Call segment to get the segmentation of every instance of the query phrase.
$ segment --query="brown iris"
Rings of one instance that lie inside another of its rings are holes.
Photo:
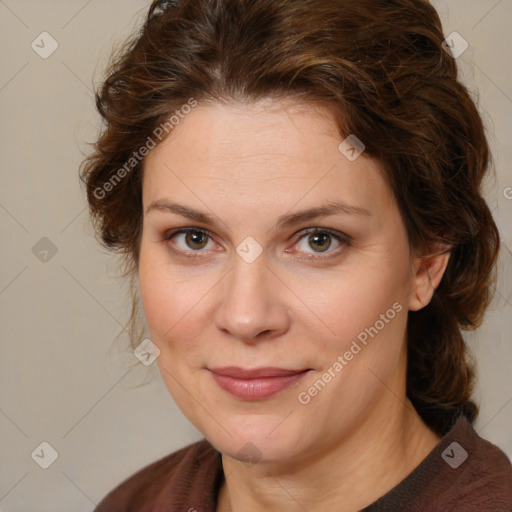
[[[196,231],[188,231],[186,235],[185,241],[187,245],[193,249],[201,249],[206,246],[208,240],[208,236],[202,232]]]
[[[331,236],[327,234],[321,233],[316,233],[308,236],[308,242],[310,243],[311,247],[316,248],[321,250],[316,252],[323,252],[329,248],[331,244]],[[312,246],[312,241],[315,247]]]

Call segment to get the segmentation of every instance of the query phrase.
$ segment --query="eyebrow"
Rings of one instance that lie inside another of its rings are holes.
[[[319,206],[301,211],[280,216],[274,228],[287,227],[320,217],[338,214],[372,216],[370,211],[360,206],[347,204],[342,202],[328,202]],[[196,210],[186,206],[160,199],[152,202],[148,207],[145,212],[147,214],[152,211],[159,211],[163,212],[174,213],[209,226],[215,226],[217,222],[216,218],[207,213]]]

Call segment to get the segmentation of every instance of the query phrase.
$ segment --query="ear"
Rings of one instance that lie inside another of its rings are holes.
[[[435,290],[439,286],[449,261],[451,247],[443,244],[437,244],[433,246],[435,252],[431,251],[427,256],[422,256],[414,257],[412,261],[411,274],[411,284],[412,288],[409,297],[409,310],[416,311],[421,309],[430,303]]]

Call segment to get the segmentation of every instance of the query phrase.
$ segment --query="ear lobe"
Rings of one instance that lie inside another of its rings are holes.
[[[429,304],[436,288],[439,286],[449,261],[451,247],[444,245],[437,245],[438,251],[427,256],[414,258],[412,266],[412,280],[411,278],[412,289],[409,298],[409,310],[418,311]]]

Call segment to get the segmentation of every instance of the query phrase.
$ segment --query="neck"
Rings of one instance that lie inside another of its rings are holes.
[[[299,463],[259,463],[249,467],[242,462],[227,456],[222,456],[223,469],[226,477],[219,494],[217,512],[230,512],[242,510],[273,512],[285,512],[303,509],[312,512],[335,510],[342,512],[356,512],[372,503],[402,481],[430,452],[436,446],[440,439],[421,419],[405,396],[401,401],[394,393],[384,392],[380,402],[357,428],[348,436],[311,457],[306,457]]]

